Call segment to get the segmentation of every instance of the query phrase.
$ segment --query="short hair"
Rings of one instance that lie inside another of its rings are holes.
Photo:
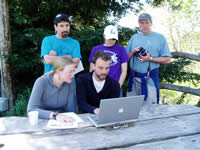
[[[93,63],[95,64],[97,59],[100,58],[105,61],[110,61],[111,60],[111,56],[105,52],[103,51],[96,51],[93,57]]]
[[[67,14],[61,13],[59,14],[57,14],[54,19],[54,25],[58,26],[56,25],[62,21],[65,21],[69,23],[70,25],[71,23]]]

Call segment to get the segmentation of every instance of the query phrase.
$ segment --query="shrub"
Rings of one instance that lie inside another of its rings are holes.
[[[15,102],[14,111],[15,115],[20,116],[27,116],[26,114],[28,102],[31,92],[31,88],[26,88],[23,92],[17,95],[16,104]]]

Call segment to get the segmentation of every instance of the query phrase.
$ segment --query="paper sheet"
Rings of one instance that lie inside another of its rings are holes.
[[[74,128],[78,128],[79,127],[79,123],[83,122],[83,121],[79,116],[72,112],[67,112],[69,113],[62,113],[62,114],[72,117],[75,121],[72,123],[63,123],[56,120],[49,120],[47,126],[47,128],[60,129]]]
[[[84,68],[81,60],[80,60],[78,65],[76,69],[75,70],[74,74],[76,74],[84,70]]]

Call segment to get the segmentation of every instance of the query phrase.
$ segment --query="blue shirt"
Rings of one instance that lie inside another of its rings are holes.
[[[56,35],[50,35],[52,36],[48,36],[43,39],[41,47],[41,57],[43,58],[44,55],[49,55],[50,51],[53,50],[57,53],[57,56],[71,55],[73,59],[74,58],[81,58],[80,47],[80,45],[78,41],[73,39],[68,36],[65,40],[57,38]],[[48,72],[52,70],[53,70],[53,65],[48,65],[45,61],[44,72],[44,73]]]
[[[159,33],[155,32],[152,32],[152,33],[145,35],[141,33],[133,35],[130,40],[128,44],[126,49],[128,54],[129,53],[135,48],[138,47],[142,47],[148,51],[151,57],[158,57],[167,56],[171,57],[171,54],[168,45],[167,41],[164,36]],[[144,62],[142,63],[134,56],[130,61],[130,69],[133,69],[133,65],[134,65],[134,70],[139,73],[146,73],[148,69],[149,63],[149,62]],[[159,63],[156,63],[150,62],[150,67],[151,70],[158,68],[159,68]],[[151,77],[148,81],[149,84],[154,85],[152,79],[151,81]],[[134,57],[134,63],[133,63],[133,59]]]

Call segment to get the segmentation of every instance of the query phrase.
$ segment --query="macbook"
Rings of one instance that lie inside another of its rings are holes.
[[[100,101],[100,110],[98,115],[96,115],[92,114],[88,116],[89,120],[97,127],[103,127],[107,126],[118,125],[132,122],[136,120],[138,118],[140,110],[144,100],[144,95],[139,95],[141,96],[136,96],[124,97],[108,99],[104,99]]]

